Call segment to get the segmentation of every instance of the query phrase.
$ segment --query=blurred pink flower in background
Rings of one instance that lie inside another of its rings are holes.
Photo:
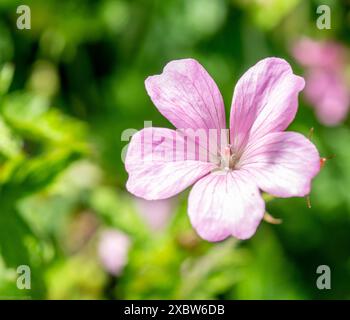
[[[127,189],[133,194],[148,200],[157,200],[170,198],[194,184],[189,196],[188,211],[191,223],[201,237],[209,241],[219,241],[231,236],[246,240],[254,234],[265,213],[265,204],[261,196],[260,190],[279,197],[305,196],[310,193],[312,180],[320,169],[320,159],[317,149],[309,140],[299,133],[284,131],[294,119],[298,106],[298,94],[304,87],[304,79],[293,74],[291,67],[285,60],[276,58],[265,58],[249,69],[240,79],[235,88],[231,107],[230,128],[227,136],[215,135],[210,138],[220,138],[209,140],[210,131],[221,132],[226,129],[226,120],[224,104],[221,94],[214,81],[202,66],[194,59],[175,60],[168,63],[161,74],[146,78],[146,89],[156,107],[178,130],[148,127],[134,134],[129,144],[125,162],[125,166],[128,173]],[[186,133],[199,129],[208,138],[203,140]],[[189,148],[189,142],[195,138],[194,148]],[[198,155],[207,153],[200,161]]]
[[[321,123],[330,126],[336,125],[344,121],[348,112],[350,104],[350,91],[349,86],[346,81],[345,69],[347,64],[347,53],[346,48],[339,43],[328,41],[320,41],[320,42],[304,38],[295,43],[292,51],[295,58],[300,64],[306,68],[305,76],[306,80],[305,96],[315,109],[317,117]]]
[[[141,198],[135,197],[135,201],[138,211],[141,216],[147,223],[151,230],[155,231],[159,231],[165,228],[168,223],[171,216],[175,208],[176,202],[175,198],[159,200],[146,200]]]
[[[120,274],[123,270],[128,260],[128,254],[130,246],[130,240],[128,236],[124,233],[118,230],[114,229],[109,229],[103,231],[100,236],[98,247],[98,252],[101,263],[105,270],[111,274],[116,276]]]

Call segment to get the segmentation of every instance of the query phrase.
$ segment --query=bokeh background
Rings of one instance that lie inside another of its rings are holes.
[[[335,155],[325,166],[314,182],[311,196],[312,208],[308,209],[306,199],[269,199],[267,207],[270,214],[284,221],[281,225],[273,225],[263,222],[252,239],[242,242],[232,239],[212,244],[199,239],[191,227],[186,212],[188,191],[169,201],[149,203],[136,199],[125,190],[126,174],[121,156],[130,137],[130,128],[141,129],[147,119],[155,126],[171,127],[170,123],[157,112],[144,89],[144,78],[159,73],[169,60],[190,57],[198,59],[217,82],[229,111],[234,84],[243,73],[260,59],[269,56],[284,57],[299,75],[306,71],[292,56],[291,47],[294,41],[304,36],[317,40],[327,39],[341,43],[345,48],[350,42],[350,6],[348,1],[254,0],[64,0],[30,0],[26,1],[0,0],[0,299],[155,299],[350,299],[350,121],[331,127],[320,124],[311,106],[301,94],[298,116],[290,128],[306,135],[314,128],[313,140],[323,156]],[[331,30],[319,30],[316,26],[316,7],[321,4],[329,4],[332,13]],[[332,271],[332,290],[319,290],[316,286],[318,265],[328,265]],[[31,7],[31,30],[18,30],[16,9],[21,3]],[[21,264],[31,267],[31,290],[20,290],[16,287],[17,269]]]

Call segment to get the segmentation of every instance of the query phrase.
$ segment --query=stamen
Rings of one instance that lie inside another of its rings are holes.
[[[221,166],[220,164],[221,170],[229,171],[234,169],[237,162],[238,158],[236,153],[232,153],[232,149],[230,145],[227,146],[222,149],[221,160]]]
[[[224,156],[225,158],[229,158],[231,155],[231,150],[230,146],[226,146],[224,149]]]
[[[222,169],[226,170],[226,171],[230,170],[230,165],[231,151],[231,147],[229,146],[225,146],[223,150],[223,153],[221,161],[221,165]]]
[[[229,162],[231,170],[232,169],[235,167],[237,158],[235,154],[232,154],[230,158],[230,162]]]
[[[312,208],[311,203],[310,195],[307,195],[306,198],[307,206],[310,210]]]
[[[266,211],[263,218],[264,220],[265,221],[271,224],[280,224],[282,223],[282,219],[279,219],[275,218],[267,212]]]
[[[326,161],[334,158],[336,156],[334,155],[330,155],[332,156],[325,157],[321,157],[320,160],[320,167],[323,168],[326,163]]]

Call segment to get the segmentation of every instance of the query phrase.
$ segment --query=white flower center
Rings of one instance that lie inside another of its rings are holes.
[[[227,171],[234,170],[236,165],[238,161],[238,158],[236,154],[232,152],[232,149],[230,145],[227,145],[223,150],[220,161],[220,169],[223,170]]]

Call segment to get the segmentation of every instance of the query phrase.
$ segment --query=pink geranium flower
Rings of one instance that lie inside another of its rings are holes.
[[[128,255],[131,243],[130,239],[127,235],[120,231],[115,229],[107,229],[102,232],[98,246],[98,252],[101,263],[105,270],[111,274],[117,276],[121,274],[128,261]]]
[[[346,81],[345,72],[347,61],[346,49],[340,44],[330,41],[316,41],[304,38],[295,43],[293,50],[293,55],[298,62],[306,68],[305,76],[306,80],[305,96],[315,109],[317,117],[321,123],[330,126],[337,125],[345,120],[349,110],[350,104],[350,91],[349,86]]]
[[[230,129],[225,136],[226,124],[224,105],[220,92],[212,78],[198,62],[192,59],[179,60],[168,63],[161,74],[147,78],[145,84],[148,93],[160,112],[180,131],[162,128],[146,128],[136,133],[131,140],[125,161],[126,169],[129,174],[127,189],[136,196],[151,200],[162,199],[174,196],[193,184],[188,203],[188,213],[192,224],[200,236],[209,241],[219,241],[231,236],[243,239],[251,237],[255,232],[265,213],[265,204],[261,196],[261,190],[278,197],[306,196],[310,193],[312,178],[320,171],[320,157],[314,145],[302,135],[294,132],[283,132],[295,117],[298,103],[298,94],[304,87],[304,79],[295,75],[286,60],[275,58],[268,58],[261,61],[247,71],[238,82],[234,91],[230,119]],[[201,134],[188,134],[199,130]]]

